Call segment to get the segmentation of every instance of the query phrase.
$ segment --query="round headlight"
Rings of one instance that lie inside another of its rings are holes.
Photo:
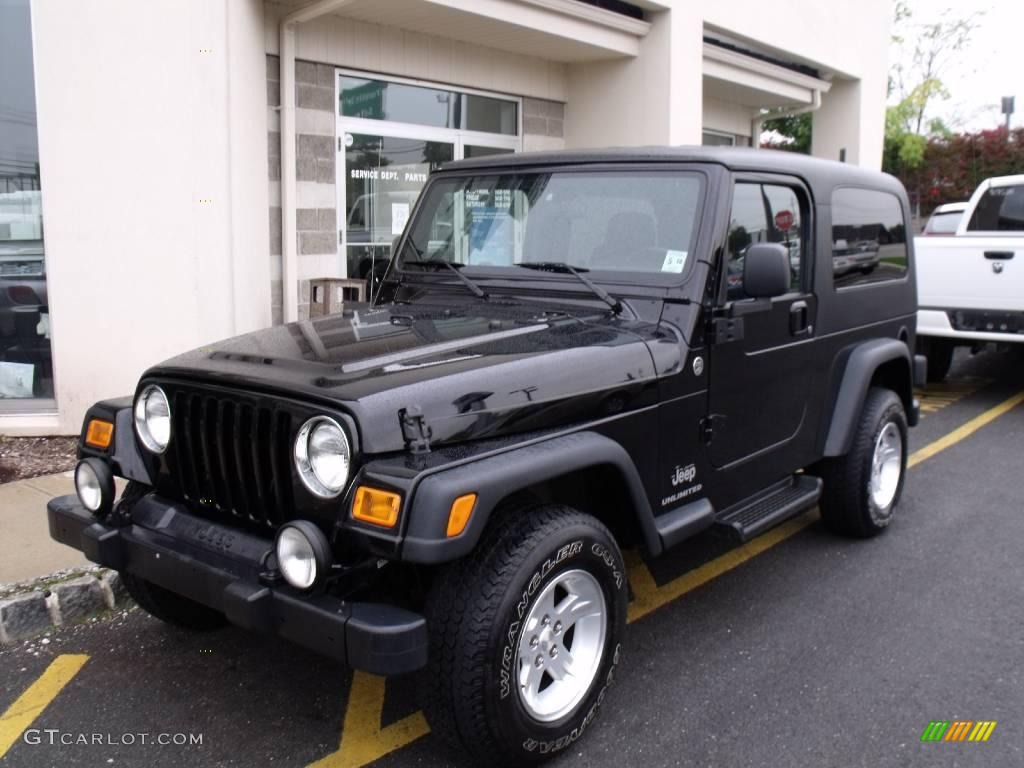
[[[298,432],[294,449],[295,464],[301,479],[308,489],[320,498],[331,498],[337,496],[344,488],[349,476],[351,451],[348,439],[342,427],[334,420],[325,416],[317,416],[305,422]]]
[[[276,545],[276,554],[279,568],[286,581],[295,588],[304,590],[309,589],[319,582],[327,573],[331,566],[330,548],[325,536],[318,527],[307,521],[295,521],[282,526],[278,534]]]
[[[108,466],[100,460],[95,458],[88,458],[79,462],[75,470],[74,478],[77,495],[83,506],[98,517],[105,516],[112,506],[115,489],[113,476]]]
[[[166,449],[170,439],[171,427],[171,419],[169,403],[165,394],[160,387],[153,385],[148,385],[137,398],[134,409],[134,421],[137,433],[141,441],[148,450],[155,453],[161,453]]]

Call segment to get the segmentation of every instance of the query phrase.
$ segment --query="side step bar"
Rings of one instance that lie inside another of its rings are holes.
[[[817,503],[822,493],[822,481],[816,477],[800,474],[787,479],[767,490],[728,509],[717,515],[713,529],[741,542],[746,542]]]

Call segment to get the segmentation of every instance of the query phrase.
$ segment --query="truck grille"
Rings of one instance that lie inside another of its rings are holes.
[[[185,501],[205,515],[241,520],[273,529],[286,521],[294,507],[290,459],[292,432],[292,414],[267,402],[250,402],[217,393],[186,391],[168,388],[173,422],[172,444],[168,461],[171,477]]]

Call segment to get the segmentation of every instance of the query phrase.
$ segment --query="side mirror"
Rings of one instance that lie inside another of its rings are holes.
[[[786,294],[790,289],[791,280],[789,254],[783,245],[776,243],[756,243],[750,245],[744,257],[743,288],[746,295],[752,298],[770,298]]]

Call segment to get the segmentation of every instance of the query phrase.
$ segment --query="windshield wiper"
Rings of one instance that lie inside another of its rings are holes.
[[[475,282],[461,272],[460,269],[463,265],[457,266],[445,260],[411,260],[407,259],[402,262],[402,267],[409,265],[413,265],[425,268],[437,269],[441,267],[445,267],[455,274],[462,283],[475,295],[484,300],[489,300],[489,294],[484,290]]]
[[[617,314],[621,312],[623,307],[621,301],[612,296],[600,286],[594,283],[581,272],[590,271],[584,267],[577,267],[561,262],[522,262],[514,266],[541,271],[572,274]]]

